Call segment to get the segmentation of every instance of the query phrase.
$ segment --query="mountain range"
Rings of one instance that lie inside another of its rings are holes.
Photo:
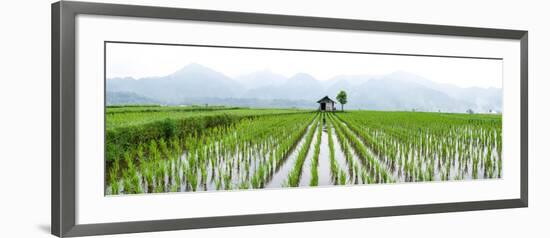
[[[107,105],[124,104],[202,104],[259,107],[306,108],[317,108],[316,101],[326,95],[334,99],[338,92],[342,90],[346,91],[348,95],[348,102],[344,107],[350,109],[440,111],[445,112],[466,112],[469,108],[477,112],[502,111],[502,90],[498,88],[460,87],[454,85],[437,83],[417,75],[401,71],[385,75],[342,75],[326,80],[319,80],[306,73],[299,73],[288,78],[282,75],[269,71],[260,71],[250,74],[232,78],[205,66],[193,63],[186,66],[172,74],[160,77],[149,77],[136,79],[131,77],[107,79]]]

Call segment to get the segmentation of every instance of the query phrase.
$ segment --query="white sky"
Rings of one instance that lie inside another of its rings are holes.
[[[396,71],[404,71],[424,77],[435,82],[452,84],[461,87],[502,87],[502,60],[408,56],[313,52],[223,48],[153,45],[107,43],[107,78],[122,77],[132,77],[137,78],[153,76],[166,76],[191,63],[198,63],[231,77],[267,70],[289,77],[297,73],[307,73],[319,80],[326,80],[339,75],[355,75],[359,74],[374,75],[389,74]]]

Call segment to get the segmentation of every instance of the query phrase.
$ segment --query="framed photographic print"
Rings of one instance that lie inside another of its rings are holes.
[[[52,4],[52,233],[60,237],[248,225],[523,207],[527,207],[527,82],[527,31],[293,16],[62,1]]]

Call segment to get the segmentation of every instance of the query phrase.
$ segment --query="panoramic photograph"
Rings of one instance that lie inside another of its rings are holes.
[[[104,188],[106,196],[117,195],[180,192],[203,192],[233,190],[308,188],[320,186],[358,186],[362,185],[500,179],[502,175],[502,60],[487,58],[411,55],[233,47],[107,42],[105,52],[105,165]]]

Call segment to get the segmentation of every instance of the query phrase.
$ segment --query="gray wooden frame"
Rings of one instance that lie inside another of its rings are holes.
[[[433,25],[326,18],[202,10],[126,5],[61,1],[53,3],[51,10],[52,17],[51,52],[52,67],[51,76],[51,111],[52,142],[51,157],[51,233],[60,237],[64,237],[124,233],[235,226],[344,219],[404,215],[479,210],[528,207],[528,31]],[[75,109],[75,19],[78,14],[188,20],[233,23],[237,23],[335,29],[458,36],[516,40],[520,41],[521,75],[521,160],[521,197],[516,199],[398,206],[280,213],[161,220],[92,224],[75,224],[76,211],[75,202],[76,187],[75,180]]]

